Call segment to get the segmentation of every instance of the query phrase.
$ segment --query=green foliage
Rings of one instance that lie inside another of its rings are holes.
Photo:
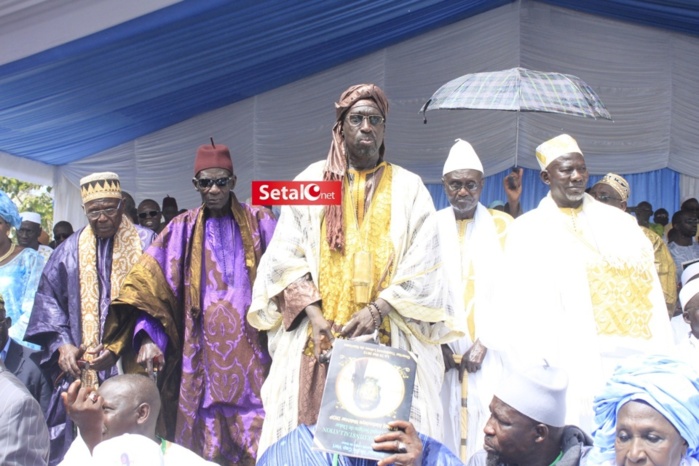
[[[42,228],[51,236],[53,225],[53,199],[51,193],[51,187],[49,187],[0,176],[0,190],[4,191],[16,204],[20,212],[29,211],[35,212],[41,215],[42,219]]]

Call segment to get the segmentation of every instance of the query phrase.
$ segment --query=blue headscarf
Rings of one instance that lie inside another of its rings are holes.
[[[0,191],[0,217],[9,224],[17,229],[19,229],[21,225],[21,218],[18,210],[16,206],[12,200],[2,191]]]
[[[618,413],[622,406],[630,401],[643,401],[663,415],[679,432],[681,436],[688,444],[686,457],[699,460],[699,372],[694,365],[686,361],[658,355],[630,358],[618,367],[600,395],[595,398],[594,404],[596,429],[593,435],[593,447],[589,457],[589,464],[598,464],[614,459],[615,453],[616,422]]]

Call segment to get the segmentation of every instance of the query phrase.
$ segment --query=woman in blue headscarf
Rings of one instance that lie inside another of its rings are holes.
[[[17,207],[13,202],[4,192],[0,190],[0,293],[4,298],[7,318],[11,320],[10,336],[18,342],[34,349],[39,347],[22,341],[27,326],[44,263],[44,258],[31,248],[24,248],[14,243],[9,236],[12,227],[18,229],[22,223]]]
[[[664,356],[646,356],[631,358],[618,368],[606,385],[602,394],[595,399],[595,420],[597,427],[593,435],[594,446],[587,460],[587,465],[620,465],[699,466],[699,374],[696,364]]]

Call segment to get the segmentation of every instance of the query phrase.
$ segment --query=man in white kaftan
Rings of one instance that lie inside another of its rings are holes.
[[[296,180],[343,181],[342,206],[286,206],[282,208],[277,231],[260,263],[248,317],[252,326],[268,332],[272,365],[261,395],[266,415],[258,450],[259,458],[266,448],[301,424],[316,424],[327,368],[321,357],[333,338],[350,338],[377,332],[380,342],[409,350],[417,356],[417,373],[410,420],[419,432],[440,439],[443,432],[442,408],[438,397],[445,372],[439,344],[462,335],[462,331],[452,330],[453,318],[445,296],[434,210],[431,198],[418,176],[383,160],[384,151],[383,132],[388,103],[382,91],[374,85],[364,84],[348,88],[336,104],[337,119],[333,132],[333,141],[327,161],[311,164]],[[353,280],[360,278],[361,257],[369,257],[371,290],[369,300],[362,300],[352,286]]]
[[[577,425],[589,433],[593,427],[592,400],[617,364],[630,354],[648,351],[663,351],[671,346],[671,334],[662,289],[655,270],[652,246],[632,217],[615,208],[597,201],[584,192],[588,177],[584,158],[575,140],[567,135],[561,135],[540,145],[535,152],[541,168],[541,180],[550,186],[550,194],[541,201],[538,207],[515,220],[510,229],[506,242],[505,282],[508,289],[501,307],[512,356],[522,361],[536,362],[545,359],[550,365],[562,367],[570,376],[567,400],[567,423]]]
[[[490,415],[489,405],[502,374],[502,354],[489,348],[489,341],[498,337],[492,319],[495,294],[502,285],[501,276],[504,243],[507,229],[514,219],[502,211],[486,209],[479,201],[484,184],[483,165],[469,142],[457,139],[450,152],[443,170],[443,187],[451,205],[437,213],[444,274],[454,300],[455,315],[467,328],[466,336],[443,346],[447,371],[441,394],[445,415],[445,436],[442,442],[465,461],[483,446],[484,434],[483,429]],[[462,394],[467,394],[467,412],[463,409]],[[454,362],[454,355],[462,356],[460,365]]]
[[[71,444],[59,466],[64,466],[116,464],[115,460],[121,459],[126,464],[141,464],[171,466],[212,466],[216,464],[205,460],[190,450],[155,435],[156,424],[161,405],[157,385],[146,375],[129,374],[116,376],[109,379],[97,390],[92,387],[81,387],[79,381],[73,382],[65,393],[64,402],[67,411],[80,433]]]

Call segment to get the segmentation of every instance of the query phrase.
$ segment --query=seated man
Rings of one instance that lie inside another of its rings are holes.
[[[72,383],[67,392],[61,394],[69,416],[80,431],[80,436],[75,439],[67,452],[61,465],[69,466],[89,463],[94,449],[101,442],[126,434],[136,434],[144,436],[160,444],[163,454],[163,462],[165,466],[180,464],[193,465],[211,465],[215,464],[204,460],[186,448],[157,437],[155,431],[161,403],[157,387],[151,379],[142,375],[128,374],[113,377],[104,382],[98,390],[81,387],[79,380]]]
[[[484,429],[485,434],[484,449],[476,453],[468,462],[468,466],[505,466],[510,465],[527,466],[540,465],[577,466],[590,448],[592,441],[590,437],[576,426],[565,426],[566,404],[565,400],[568,382],[568,377],[562,370],[543,365],[529,368],[522,372],[513,373],[496,391],[490,406],[491,416]]]
[[[285,436],[270,446],[258,460],[257,466],[273,466],[291,464],[302,464],[306,466],[323,466],[327,465],[350,466],[386,466],[394,464],[405,466],[431,466],[435,465],[446,466],[462,466],[463,464],[448,448],[431,438],[417,433],[411,422],[398,420],[389,424],[394,430],[385,434],[377,436],[372,447],[375,451],[386,451],[392,454],[378,462],[371,460],[330,454],[313,449],[313,428],[302,424]]]

